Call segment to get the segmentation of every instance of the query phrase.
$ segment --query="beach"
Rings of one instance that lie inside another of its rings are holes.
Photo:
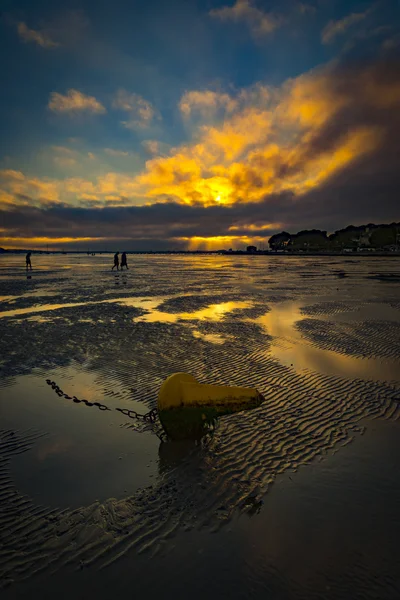
[[[396,458],[400,449],[400,263],[399,257],[331,256],[128,255],[129,270],[112,273],[112,255],[32,255],[33,272],[25,272],[23,256],[0,255],[0,334],[1,360],[0,407],[0,586],[3,598],[98,597],[136,593],[154,596],[300,599],[399,598],[400,480]],[[190,373],[203,383],[256,387],[266,398],[261,407],[220,418],[215,431],[198,443],[167,441],[159,425],[128,417],[127,410],[145,413],[156,407],[158,389],[169,374],[180,371]]]

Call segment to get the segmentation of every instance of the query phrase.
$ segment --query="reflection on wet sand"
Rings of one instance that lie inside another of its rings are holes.
[[[276,358],[285,366],[290,366],[297,370],[309,369],[318,372],[354,378],[361,378],[375,380],[400,380],[399,362],[394,360],[380,360],[376,358],[358,358],[319,348],[306,341],[295,325],[306,318],[300,308],[304,305],[297,302],[283,302],[273,306],[271,311],[256,320],[274,340],[270,352]]]
[[[48,304],[36,305],[31,307],[11,310],[5,311],[0,312],[0,318],[8,317],[12,317],[19,316],[27,314],[46,312],[66,308],[71,308],[83,306],[89,304],[94,304],[97,302],[74,302],[76,303],[53,304]]]
[[[153,310],[149,313],[136,318],[135,321],[150,322],[160,322],[173,323],[186,320],[199,320],[220,321],[229,313],[235,310],[249,308],[254,304],[252,302],[242,301],[231,301],[216,304],[212,304],[204,308],[192,312],[170,313],[157,310]]]
[[[23,315],[22,319],[0,319],[1,366],[0,395],[0,522],[2,549],[0,584],[8,584],[4,599],[14,600],[25,585],[26,598],[55,595],[69,583],[69,595],[93,595],[93,585],[97,585],[100,599],[112,586],[117,595],[130,594],[133,581],[151,597],[165,593],[166,584],[179,582],[178,597],[185,588],[194,596],[258,598],[270,594],[280,598],[343,600],[343,596],[373,598],[398,597],[397,555],[399,486],[395,477],[400,412],[398,375],[389,360],[361,359],[349,342],[334,352],[330,327],[345,323],[336,332],[356,330],[359,347],[371,341],[367,322],[393,321],[400,312],[398,284],[367,279],[368,271],[394,267],[381,259],[348,262],[321,258],[315,266],[306,258],[226,258],[137,256],[129,278],[131,297],[114,287],[104,257],[81,263],[76,256],[62,258],[71,270],[62,278],[53,270],[42,276],[34,272],[34,284],[4,276],[3,294],[15,299],[32,287],[57,291],[57,298],[36,298],[3,305],[2,316]],[[170,373],[184,369],[203,383],[256,386],[267,399],[259,408],[220,418],[215,432],[203,443],[160,443],[158,437],[128,417],[131,410],[143,413],[154,407],[160,385]],[[67,393],[108,405],[112,410],[104,411],[57,396],[45,382],[48,376]],[[351,451],[369,438],[371,427],[380,422],[391,425],[360,450],[358,462]],[[350,276],[340,281],[331,269],[345,269]],[[310,336],[303,337],[298,325],[307,320]],[[321,332],[330,340],[330,348],[321,348]],[[393,310],[380,315],[378,303]],[[30,586],[37,581],[41,589],[34,595]],[[393,345],[383,332],[383,345]],[[175,565],[183,565],[177,579]],[[327,468],[327,478],[317,479]]]
[[[67,308],[77,308],[85,306],[100,304],[117,304],[142,309],[149,312],[139,317],[134,318],[134,321],[141,322],[153,322],[174,323],[187,320],[198,320],[221,321],[229,313],[235,310],[250,308],[254,303],[246,301],[232,301],[213,304],[201,309],[192,312],[172,313],[165,312],[157,309],[168,297],[159,298],[151,298],[139,297],[131,298],[116,298],[104,300],[94,301],[34,305],[30,307],[10,310],[0,312],[0,318],[20,316],[59,310]],[[221,343],[222,340],[217,336],[208,335],[202,334],[198,331],[197,336],[214,343]],[[45,319],[36,318],[35,320],[44,321]]]
[[[46,304],[39,304],[29,307],[4,311],[0,312],[0,318],[26,315],[34,313],[39,313],[60,310],[66,308],[78,308],[84,306],[89,306],[99,304],[105,304],[112,303],[141,308],[150,310],[160,304],[165,298],[146,298],[138,297],[136,298],[116,298],[94,301],[96,300],[92,300],[81,302],[60,303]],[[28,294],[33,296],[36,294]]]

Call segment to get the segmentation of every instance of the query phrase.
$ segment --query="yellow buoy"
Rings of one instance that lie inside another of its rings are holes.
[[[218,416],[224,415],[259,406],[265,399],[255,388],[234,386],[222,386],[199,383],[194,377],[186,373],[175,373],[166,379],[160,389],[158,397],[158,410],[161,422],[168,436],[172,439],[183,439],[199,437],[205,433]]]

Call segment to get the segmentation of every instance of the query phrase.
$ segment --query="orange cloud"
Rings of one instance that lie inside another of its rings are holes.
[[[146,170],[135,178],[138,190],[149,198],[167,198],[186,204],[201,203],[205,205],[259,201],[269,194],[290,190],[298,195],[318,186],[329,177],[360,157],[376,149],[382,140],[382,131],[376,125],[349,124],[341,134],[323,143],[325,129],[330,128],[337,115],[354,101],[350,93],[335,89],[332,72],[326,70],[299,77],[283,85],[281,89],[259,88],[240,93],[229,103],[235,109],[219,124],[198,126],[195,144],[174,148],[167,157],[157,157],[146,162]],[[370,101],[375,108],[390,102],[392,106],[397,101],[400,88],[395,82],[388,82],[385,95],[379,94],[383,86],[369,73],[359,76],[358,84],[366,95],[365,102]],[[184,114],[191,114],[193,104],[197,105],[203,101],[207,108],[218,106],[218,95],[206,95],[197,93],[192,96],[186,94],[183,99]],[[322,145],[317,152],[313,149],[316,144]]]
[[[203,125],[198,129],[198,143],[174,149],[170,156],[155,158],[146,162],[146,171],[136,177],[136,182],[144,195],[150,198],[170,198],[178,202],[189,204],[199,202],[207,205],[219,203],[232,204],[238,201],[257,202],[268,194],[291,190],[299,194],[317,185],[352,161],[377,147],[381,138],[378,128],[354,127],[347,136],[337,140],[333,146],[315,154],[310,153],[310,146],[314,138],[346,103],[349,99],[339,95],[332,97],[327,86],[328,75],[302,77],[286,85],[275,98],[275,104],[263,109],[245,105],[220,125]]]
[[[190,118],[194,107],[209,109],[220,106],[229,107],[221,120],[197,124],[192,141],[159,154],[166,146],[155,140],[146,140],[142,144],[151,156],[140,173],[106,172],[90,180],[80,177],[58,179],[26,177],[22,172],[11,170],[0,171],[0,200],[5,206],[26,204],[29,200],[36,205],[57,202],[78,205],[82,201],[96,205],[119,204],[123,206],[168,201],[189,205],[231,205],[248,202],[257,203],[273,195],[289,192],[296,197],[321,187],[323,183],[365,156],[379,149],[390,128],[388,111],[394,111],[400,100],[400,83],[381,67],[372,65],[363,69],[349,70],[332,65],[286,82],[279,89],[258,85],[239,92],[234,96],[200,92],[187,92],[179,102],[184,116]],[[136,99],[129,95],[119,95],[119,106],[130,112],[135,105]],[[57,155],[60,161],[77,158],[68,149],[57,147]],[[116,156],[117,151],[105,149],[106,153]]]
[[[0,246],[5,247],[18,249],[19,248],[25,249],[44,250],[47,246],[51,244],[52,249],[62,249],[64,245],[67,245],[73,243],[87,243],[105,240],[108,238],[100,237],[32,237],[8,236],[0,236]]]
[[[205,118],[213,118],[219,109],[221,108],[229,113],[233,112],[238,104],[228,93],[220,93],[210,90],[197,91],[193,90],[185,93],[182,97],[179,104],[179,108],[184,117],[187,118],[196,112]]]
[[[48,179],[40,179],[36,177],[28,178],[21,171],[8,170],[0,170],[0,203],[9,204],[9,198],[12,194],[14,205],[31,205],[33,199],[33,204],[42,205],[48,203],[57,203],[59,200],[59,185],[57,181]]]
[[[228,227],[229,231],[233,231],[246,230],[250,232],[255,231],[260,231],[264,230],[269,231],[273,229],[278,229],[282,228],[282,223],[269,223],[267,224],[244,224],[239,226],[237,225]]]
[[[95,97],[86,95],[78,90],[72,89],[68,89],[66,96],[56,92],[51,93],[48,107],[52,112],[67,114],[76,114],[82,112],[89,112],[95,114],[102,114],[106,112],[105,108]]]

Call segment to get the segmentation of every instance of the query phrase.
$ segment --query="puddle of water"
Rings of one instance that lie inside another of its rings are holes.
[[[28,322],[35,322],[42,323],[49,322],[55,319],[56,318],[61,318],[59,317],[46,317],[39,315],[32,315],[34,316],[27,317],[25,321]]]
[[[58,295],[58,293],[56,292],[41,290],[33,290],[22,295],[21,297],[52,297]]]
[[[355,321],[372,320],[393,321],[400,322],[400,311],[386,304],[371,303],[367,305],[361,306],[355,311],[351,311],[340,313],[334,315],[334,320],[338,322],[347,322],[351,323]],[[330,320],[329,315],[325,319]]]
[[[131,298],[127,298],[111,299],[104,301],[110,303],[116,303],[118,304],[136,308],[140,308],[146,310],[153,311],[158,305],[167,300],[171,297],[156,297],[151,298],[141,297]]]
[[[78,303],[52,304],[38,305],[31,307],[0,312],[0,318],[8,317],[12,317],[21,315],[42,312],[46,312],[60,309],[65,308],[69,308],[83,306],[89,304],[95,304],[99,302],[80,302]]]
[[[108,299],[104,300],[57,304],[39,304],[34,306],[0,312],[0,318],[26,315],[82,306],[97,304],[112,303],[143,309],[149,311],[149,313],[134,319],[135,321],[150,322],[166,322],[173,323],[183,320],[204,320],[219,321],[223,319],[226,314],[234,310],[248,308],[252,306],[252,302],[244,301],[232,301],[213,304],[201,309],[192,312],[170,313],[157,310],[157,307],[164,302],[172,297],[154,297],[150,298],[142,297],[128,298],[130,297]]]
[[[227,338],[219,334],[205,334],[197,330],[193,330],[193,336],[196,338],[201,339],[207,342],[215,344],[224,344],[227,340]]]
[[[39,304],[29,307],[0,312],[0,318],[18,316],[28,314],[39,313],[63,309],[64,308],[71,308],[89,305],[109,303],[121,304],[123,305],[146,309],[150,310],[154,308],[162,302],[166,300],[166,298],[146,298],[139,297],[135,298],[116,298],[96,301],[74,302],[76,303]]]
[[[398,361],[392,360],[372,358],[359,358],[337,353],[333,351],[318,348],[305,340],[299,330],[295,327],[296,323],[308,317],[301,313],[301,304],[294,302],[283,302],[272,307],[272,310],[255,321],[263,327],[267,333],[275,338],[269,352],[284,365],[291,366],[297,370],[309,369],[331,375],[337,375],[352,378],[363,378],[369,380],[400,380],[399,365]],[[342,315],[329,315],[329,319],[336,320],[346,320]],[[379,310],[375,314],[375,318],[383,318]],[[373,310],[369,306],[368,312],[369,316]],[[358,320],[361,313],[356,312]]]
[[[212,304],[204,308],[191,312],[173,313],[169,313],[157,310],[152,310],[149,314],[143,315],[134,319],[135,321],[148,322],[163,322],[174,323],[183,320],[198,320],[221,321],[225,316],[227,314],[237,309],[243,309],[252,307],[254,303],[247,301],[231,301],[216,304]]]
[[[143,404],[127,398],[105,396],[101,385],[94,374],[81,368],[70,367],[56,369],[48,375],[67,393],[91,401],[98,401],[110,407],[111,411],[102,411],[58,397],[42,376],[34,375],[19,376],[11,387],[0,389],[0,409],[2,413],[2,427],[22,431],[31,429],[48,433],[38,440],[31,451],[15,456],[12,463],[12,476],[19,491],[31,497],[39,504],[63,507],[76,507],[112,497],[123,498],[133,493],[138,489],[154,483],[158,473],[158,438],[150,433],[139,433],[121,426],[132,421],[114,409],[116,407],[132,409],[142,413],[148,410]],[[117,384],[115,392],[120,391]]]

